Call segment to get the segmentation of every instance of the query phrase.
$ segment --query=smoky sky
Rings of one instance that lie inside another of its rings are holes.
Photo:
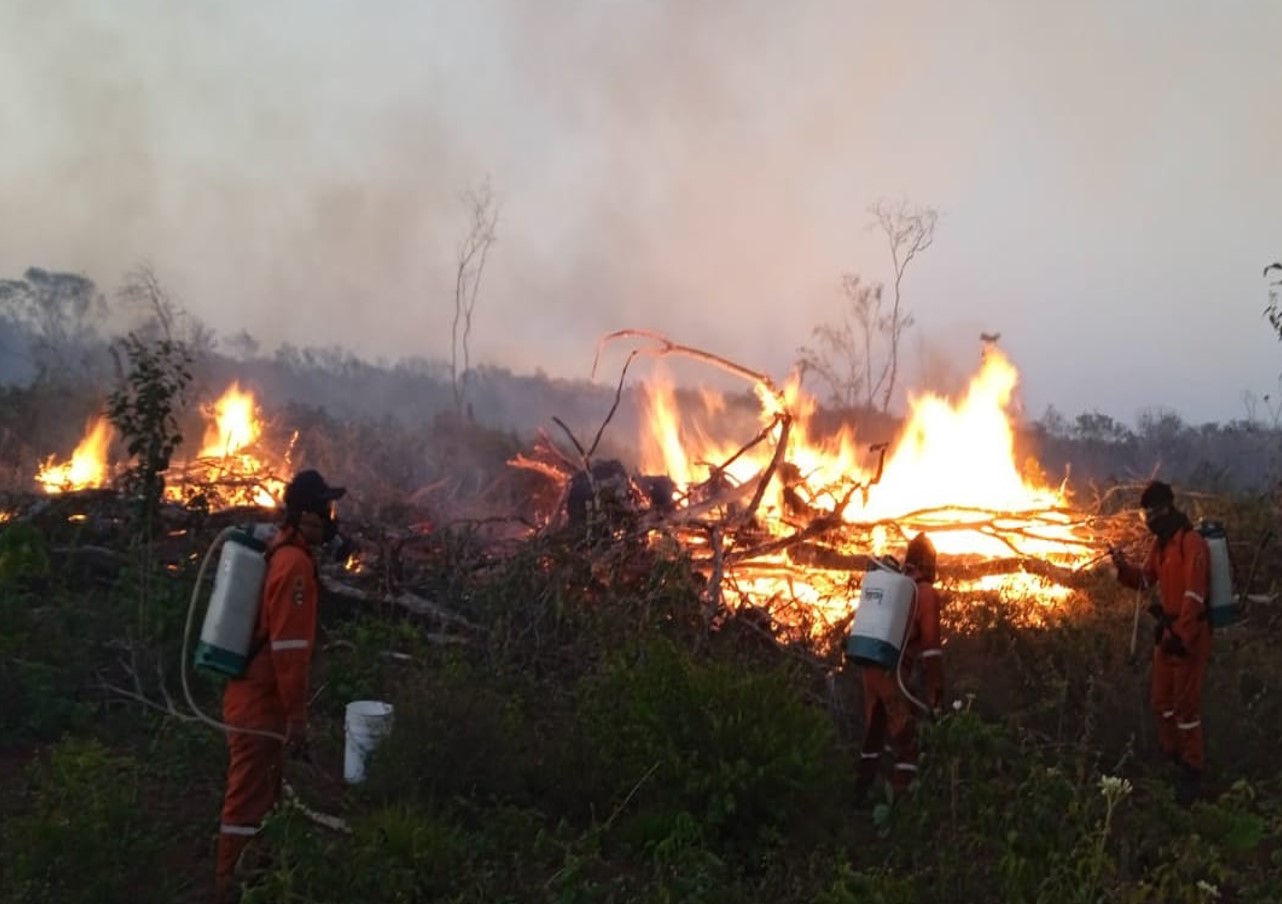
[[[649,0],[211,3],[6,1],[0,4],[0,274],[13,277],[30,265],[84,272],[108,289],[144,259],[187,306],[224,334],[247,328],[265,344],[343,344],[366,356],[449,356],[455,258],[467,218],[460,194],[489,178],[502,212],[475,314],[473,360],[561,376],[587,376],[598,337],[617,327],[648,327],[782,377],[814,325],[833,316],[843,272],[886,280],[890,261],[866,211],[878,198],[909,199],[941,210],[935,244],[910,268],[903,291],[916,321],[907,341],[911,381],[951,390],[979,358],[978,332],[995,330],[1020,371],[1026,411],[1098,409],[1128,420],[1150,405],[1170,408],[1193,420],[1241,417],[1243,391],[1275,392],[1282,353],[1259,314],[1268,299],[1261,268],[1282,255],[1281,3],[1168,0],[1118,3],[968,2],[897,3]]]

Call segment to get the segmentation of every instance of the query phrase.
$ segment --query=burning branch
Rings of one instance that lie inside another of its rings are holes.
[[[657,357],[663,357],[674,354],[686,356],[712,365],[749,381],[768,393],[777,405],[775,413],[786,411],[787,407],[783,394],[768,376],[745,367],[716,354],[674,342],[655,332],[641,329],[624,329],[608,334],[599,342],[591,373],[595,376],[601,352],[606,344],[616,339],[633,338],[648,339],[657,344],[658,348],[636,349],[632,354],[645,354]]]
[[[768,485],[782,462],[787,449],[788,438],[792,423],[792,417],[785,412],[775,416],[780,428],[780,435],[770,462],[758,482],[757,488],[750,503],[741,518],[745,523],[752,520],[758,509]]]

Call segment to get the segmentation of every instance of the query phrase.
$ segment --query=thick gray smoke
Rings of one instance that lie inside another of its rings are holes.
[[[622,325],[654,328],[782,376],[814,324],[831,316],[843,271],[885,280],[890,263],[865,211],[877,198],[906,196],[943,210],[936,244],[911,270],[905,288],[927,358],[914,361],[909,377],[949,380],[976,360],[978,331],[995,329],[1024,375],[1029,410],[1101,408],[1129,420],[1142,405],[1167,404],[1192,417],[1234,417],[1242,389],[1272,386],[1274,345],[1260,321],[1262,265],[1282,253],[1282,182],[1275,177],[1280,120],[1264,113],[1282,74],[1273,42],[1282,29],[1282,6],[1265,2],[1218,8],[1160,3],[1050,7],[1011,0],[986,4],[635,0],[331,3],[285,0],[272,4],[68,3],[13,0],[0,7],[0,206],[5,218],[0,275],[17,276],[29,265],[83,272],[107,287],[145,258],[183,301],[223,334],[249,328],[265,345],[341,343],[366,355],[448,357],[456,247],[467,224],[459,193],[490,177],[503,211],[476,313],[474,358],[523,370],[586,376],[597,337]],[[1162,352],[1144,337],[1152,323],[1176,325]],[[1203,379],[1177,385],[1192,360],[1204,365]]]

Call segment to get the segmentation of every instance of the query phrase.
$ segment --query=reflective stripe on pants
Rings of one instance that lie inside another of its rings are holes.
[[[228,733],[229,767],[218,841],[216,876],[218,888],[228,887],[240,856],[280,797],[285,746],[278,739],[232,731]]]

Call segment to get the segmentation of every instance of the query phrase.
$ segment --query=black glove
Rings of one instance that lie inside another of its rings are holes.
[[[1166,621],[1166,616],[1161,604],[1155,602],[1148,606],[1146,611],[1161,624]]]
[[[1181,658],[1187,656],[1188,652],[1181,639],[1174,631],[1171,631],[1165,641],[1162,642],[1161,647],[1164,653]]]
[[[1108,552],[1115,567],[1120,571],[1125,568],[1128,563],[1124,553],[1120,548],[1110,546]]]

